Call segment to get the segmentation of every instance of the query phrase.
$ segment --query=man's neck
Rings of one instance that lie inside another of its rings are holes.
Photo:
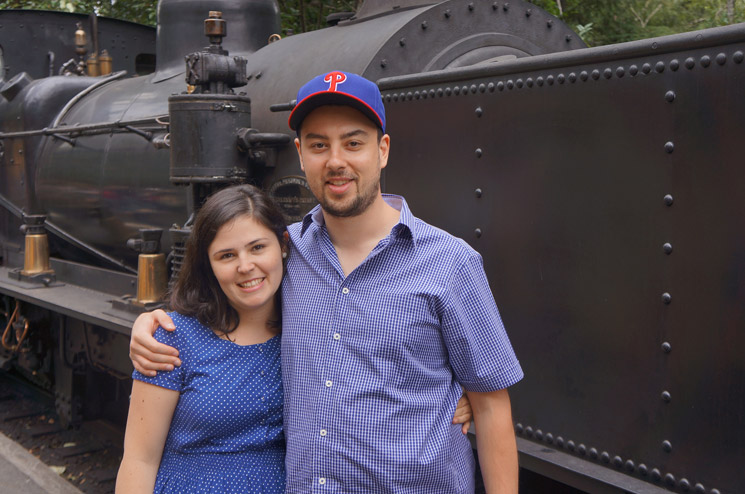
[[[351,273],[370,253],[377,244],[390,233],[391,229],[399,222],[401,212],[387,204],[380,194],[373,203],[360,215],[349,217],[332,216],[324,211],[324,221],[331,241],[334,246],[345,274]]]

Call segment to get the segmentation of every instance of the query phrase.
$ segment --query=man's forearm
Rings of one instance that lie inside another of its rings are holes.
[[[479,461],[487,494],[518,494],[518,464],[516,443],[511,414],[509,396],[506,390],[502,390],[489,393],[468,393],[474,414]]]

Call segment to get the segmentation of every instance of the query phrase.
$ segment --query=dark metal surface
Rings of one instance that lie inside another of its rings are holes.
[[[0,10],[0,45],[4,71],[0,72],[0,79],[6,80],[23,71],[28,72],[32,78],[36,79],[58,74],[60,66],[72,58],[76,58],[75,47],[75,37],[76,23],[80,22],[86,32],[90,34],[89,17],[85,15],[46,11]],[[106,49],[113,59],[113,71],[125,70],[132,75],[152,72],[155,50],[155,29],[137,24],[108,18],[97,18],[99,46],[101,50]],[[89,36],[88,50],[92,49],[91,40]]]
[[[516,429],[521,437],[663,488],[678,491],[737,493],[745,491],[740,465],[745,464],[744,393],[745,310],[741,291],[745,283],[745,214],[741,138],[745,130],[745,97],[739,89],[745,81],[745,24],[716,30],[516,61],[495,66],[382,81],[392,137],[391,156],[385,175],[385,190],[405,194],[417,215],[469,241],[482,254],[492,288],[527,378],[512,391]]]

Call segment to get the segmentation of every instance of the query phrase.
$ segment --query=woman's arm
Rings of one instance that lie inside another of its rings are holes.
[[[180,396],[180,392],[139,381],[134,379],[133,384],[124,442],[124,453],[116,481],[116,494],[152,494],[165,443],[175,409]]]

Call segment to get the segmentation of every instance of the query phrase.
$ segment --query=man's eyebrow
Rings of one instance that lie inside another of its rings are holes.
[[[304,135],[303,138],[308,139],[328,139],[328,137],[324,135],[313,133],[308,133]]]
[[[360,135],[365,136],[369,135],[368,134],[368,132],[363,129],[356,129],[342,135],[341,138],[344,139]]]

